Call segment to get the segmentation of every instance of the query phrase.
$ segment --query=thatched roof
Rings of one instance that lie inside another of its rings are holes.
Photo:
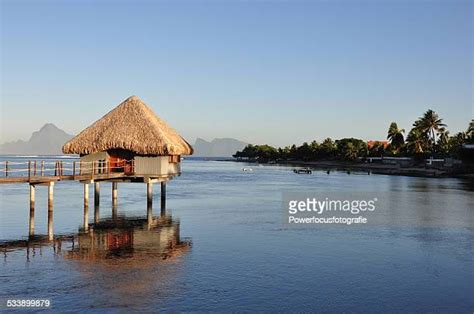
[[[88,154],[115,149],[122,149],[145,155],[191,155],[194,149],[172,128],[167,123],[161,119],[137,96],[131,96],[114,109],[88,127],[64,145],[62,149],[65,154]]]

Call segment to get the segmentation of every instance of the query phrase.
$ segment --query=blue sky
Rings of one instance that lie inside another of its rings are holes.
[[[237,1],[1,1],[2,18],[1,67],[2,83],[1,108],[1,142],[21,138],[26,139],[46,122],[51,122],[70,133],[76,133],[107,112],[130,95],[138,95],[192,143],[195,138],[233,137],[249,142],[279,145],[350,136],[366,139],[384,139],[391,120],[408,130],[414,120],[430,107],[438,112],[452,133],[465,129],[473,116],[473,93],[472,76],[473,1]]]

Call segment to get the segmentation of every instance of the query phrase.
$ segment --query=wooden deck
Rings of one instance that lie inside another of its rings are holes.
[[[125,175],[124,173],[112,173],[108,174],[99,174],[93,175],[89,174],[81,175],[73,175],[51,176],[32,176],[28,177],[24,176],[12,177],[0,177],[0,184],[23,183],[36,184],[40,184],[59,181],[101,181],[119,179],[129,179],[131,180],[135,178],[134,176]]]
[[[51,182],[66,181],[94,182],[107,181],[118,181],[147,182],[151,180],[155,181],[167,181],[174,175],[179,175],[179,173],[171,175],[153,175],[149,176],[139,175],[135,175],[133,171],[125,172],[124,167],[111,167],[107,163],[71,161],[67,162],[61,161],[44,161],[34,160],[23,162],[12,162],[6,161],[0,162],[0,184],[4,184],[27,183],[33,185],[47,184]],[[47,168],[54,163],[54,167]]]

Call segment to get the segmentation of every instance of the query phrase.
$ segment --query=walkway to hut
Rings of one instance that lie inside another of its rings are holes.
[[[75,180],[79,181],[92,180],[106,180],[124,178],[134,178],[133,171],[129,172],[125,172],[125,167],[122,165],[111,165],[105,161],[86,162],[82,161],[41,161],[36,160],[23,162],[13,161],[0,161],[0,184],[11,183],[25,183],[38,184],[56,181]]]
[[[150,225],[153,221],[152,209],[153,195],[153,183],[161,183],[161,212],[164,213],[166,209],[166,183],[173,177],[168,175],[164,176],[155,175],[147,176],[134,174],[134,160],[123,160],[110,163],[106,161],[67,161],[59,160],[55,161],[47,160],[33,160],[31,161],[0,161],[0,184],[9,184],[28,183],[30,188],[30,204],[29,233],[30,237],[34,236],[35,222],[35,197],[37,185],[44,185],[48,186],[48,239],[53,240],[53,190],[55,182],[68,181],[76,181],[81,182],[84,186],[84,210],[83,229],[88,230],[89,210],[89,184],[94,183],[94,208],[98,211],[100,200],[100,182],[112,182],[112,202],[114,212],[117,208],[118,186],[118,182],[142,182],[147,184],[147,215]]]

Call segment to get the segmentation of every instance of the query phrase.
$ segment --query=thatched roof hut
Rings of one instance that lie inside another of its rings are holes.
[[[62,149],[65,154],[76,154],[85,155],[112,150],[124,150],[132,152],[138,155],[153,155],[157,156],[176,155],[191,155],[194,149],[172,128],[163,120],[156,115],[149,106],[147,106],[138,96],[131,96],[114,109],[88,127],[64,145]]]

